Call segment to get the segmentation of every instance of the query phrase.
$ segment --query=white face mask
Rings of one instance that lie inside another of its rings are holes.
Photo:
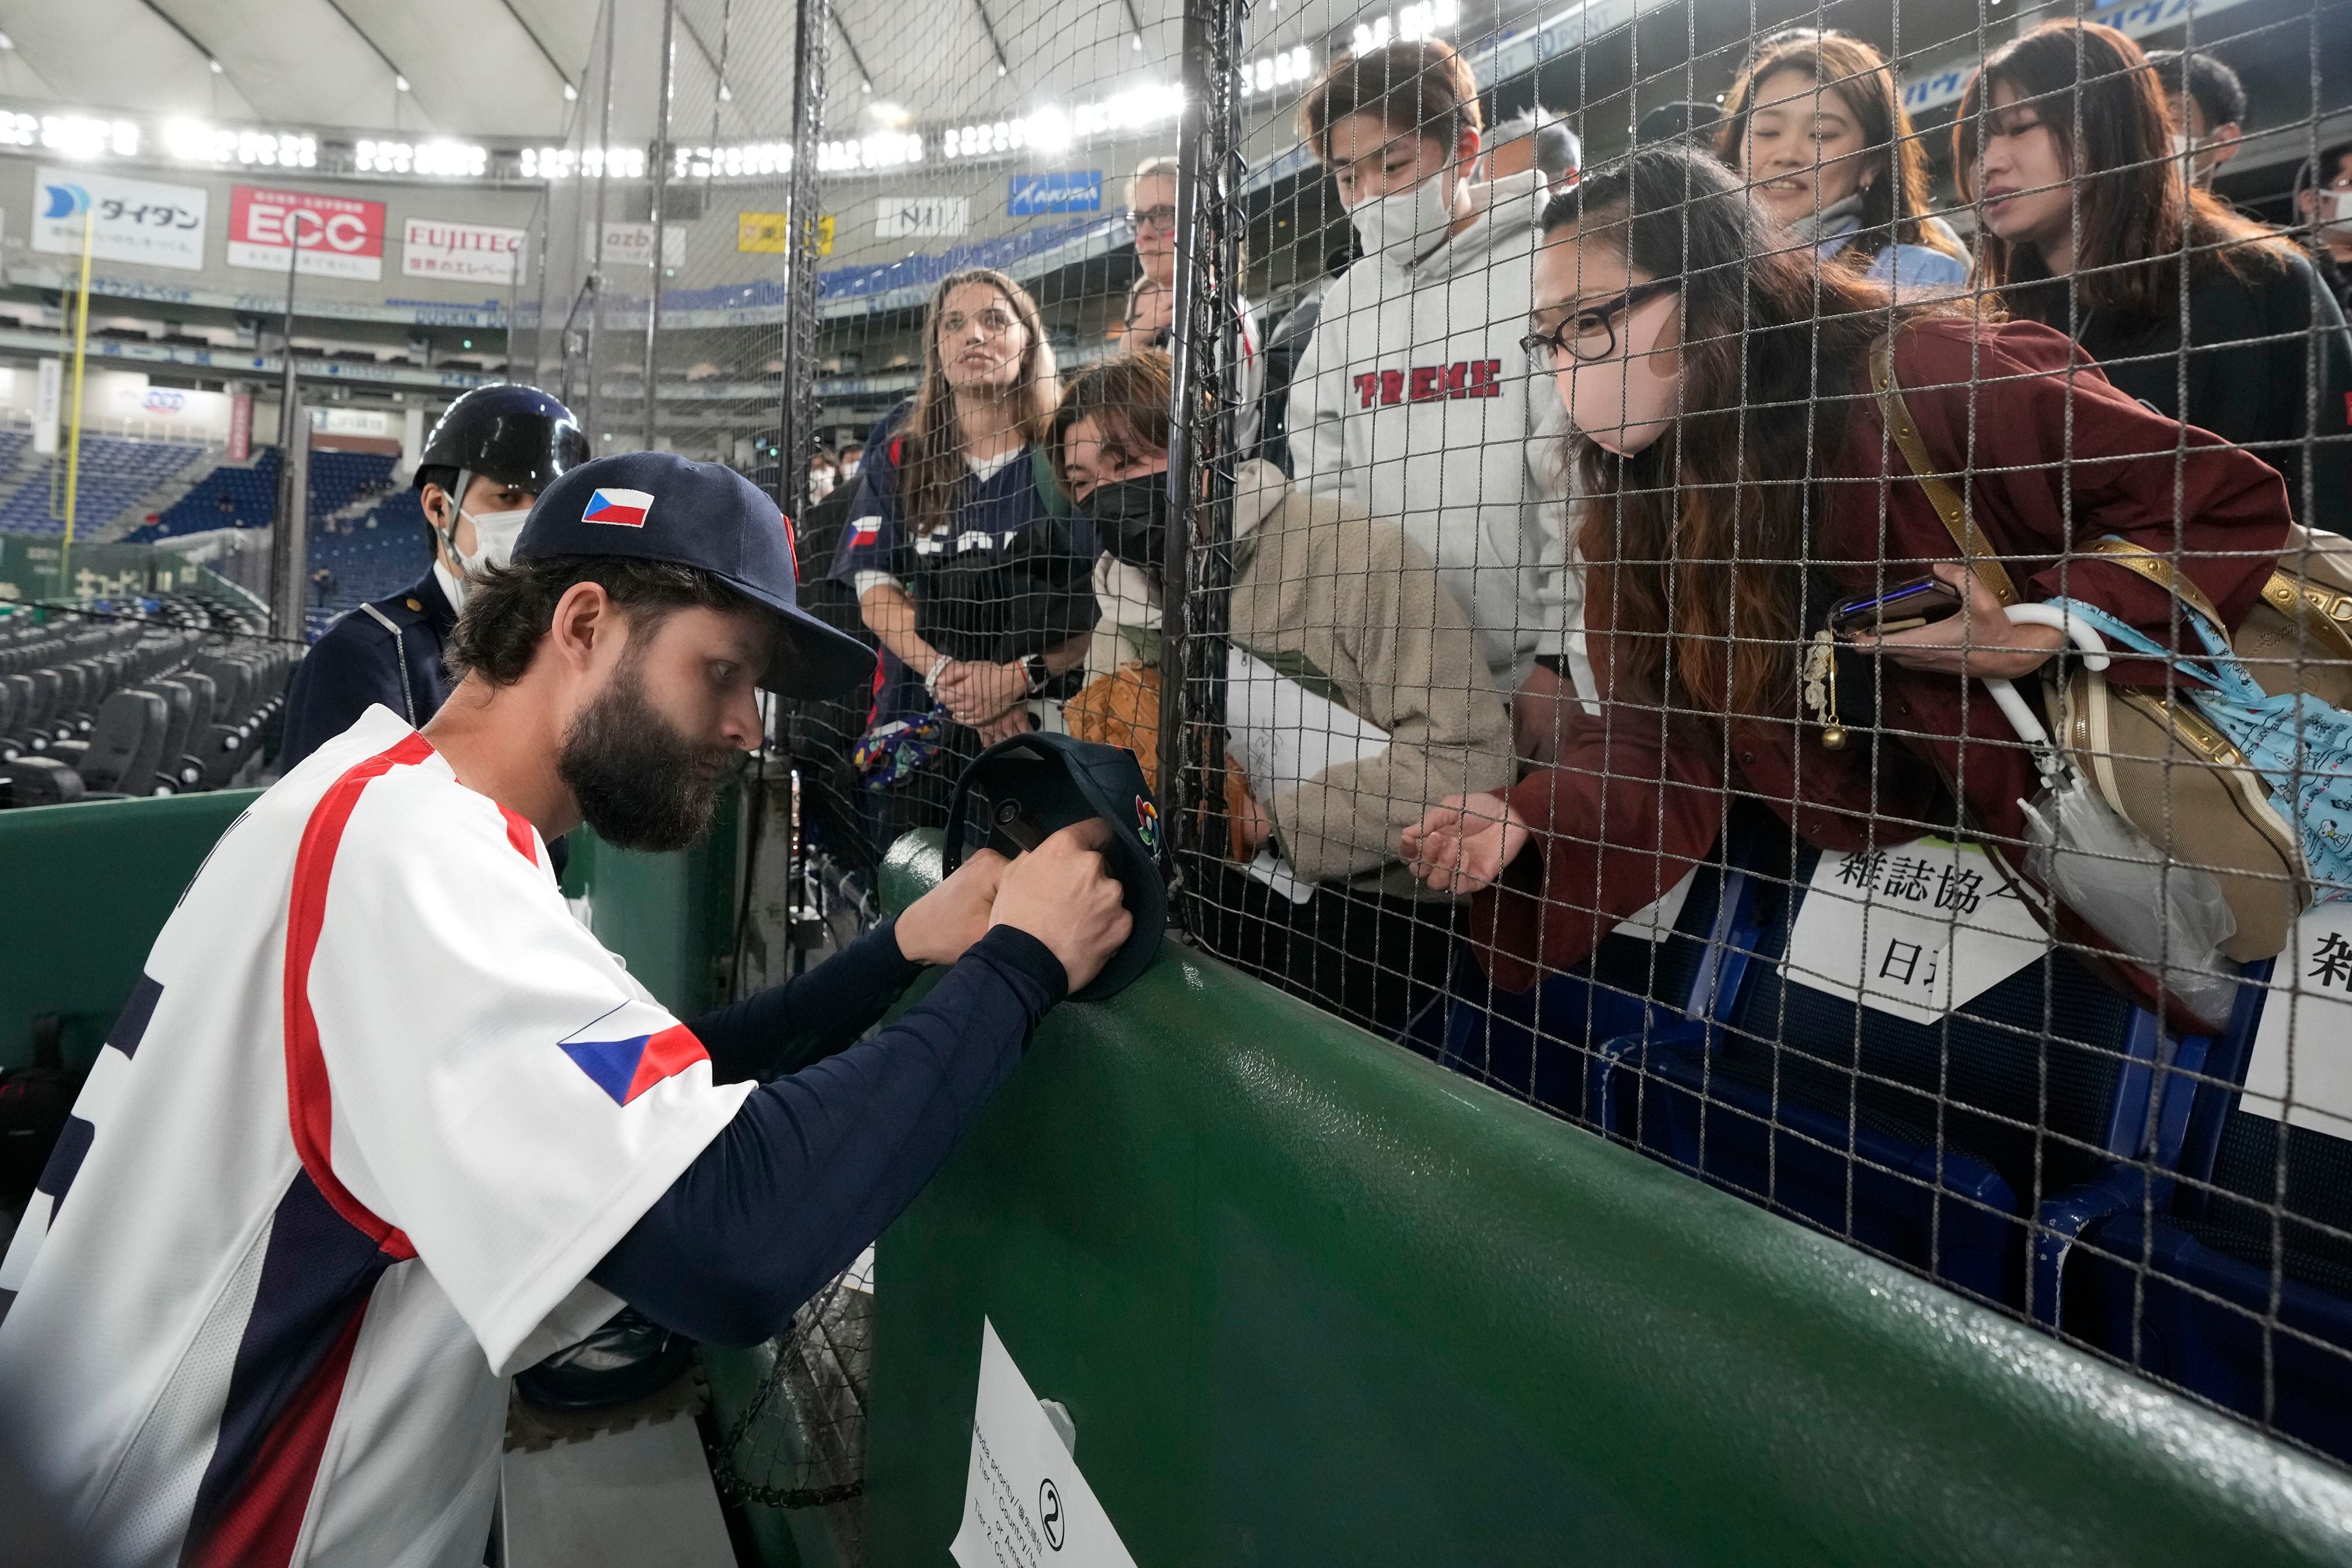
[[[1410,190],[1361,201],[1348,214],[1368,256],[1385,256],[1397,265],[1407,265],[1418,260],[1435,248],[1456,218],[1455,193],[1460,187],[1451,168],[1441,171]]]
[[[457,512],[457,517],[473,524],[477,548],[469,554],[457,549],[453,527],[440,536],[448,554],[461,569],[454,580],[453,609],[462,610],[467,580],[476,574],[511,564],[516,543],[530,511],[527,507],[501,512],[481,513]]]
[[[2317,192],[2317,210],[2319,222],[2322,227],[2352,231],[2352,190],[2331,190]]]
[[[1619,347],[1631,350],[1597,361],[1571,361],[1555,373],[1570,423],[1598,445],[1622,455],[1631,455],[1648,447],[1664,433],[1675,414],[1680,354],[1675,348],[1658,351],[1658,344],[1678,311],[1678,295],[1671,291],[1642,303],[1618,323]]]
[[[832,470],[821,470],[811,473],[809,486],[810,495],[813,501],[824,498],[835,487],[835,480]]]
[[[857,460],[850,460],[843,463],[839,469],[840,481],[845,484],[856,478],[859,470],[859,464]]]

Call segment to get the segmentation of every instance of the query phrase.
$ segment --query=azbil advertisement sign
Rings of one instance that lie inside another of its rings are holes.
[[[299,252],[296,269],[302,274],[373,281],[381,280],[387,212],[382,202],[238,184],[233,187],[226,260],[230,266],[286,272],[290,256]]]

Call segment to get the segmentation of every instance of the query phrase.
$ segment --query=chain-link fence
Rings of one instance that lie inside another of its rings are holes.
[[[809,598],[883,651],[875,692],[791,716],[800,812],[836,877],[910,827],[939,826],[957,768],[992,739],[1042,727],[1130,746],[1147,762],[1187,937],[1386,1038],[2339,1458],[2352,1452],[2352,871],[2336,822],[2351,820],[2351,443],[2352,8],[2283,0],[2035,7],[1938,0],[1744,7],[1603,0],[1559,11],[1459,0],[1383,5],[869,0],[755,16],[701,0],[607,14],[547,215],[537,366],[611,451],[656,442],[772,482],[796,522]]]

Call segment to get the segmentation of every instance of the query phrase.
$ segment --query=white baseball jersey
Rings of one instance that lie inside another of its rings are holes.
[[[751,1085],[715,1086],[703,1048],[569,915],[530,823],[463,785],[425,739],[379,706],[257,800],[215,847],[163,931],[0,1271],[0,1291],[17,1292],[0,1328],[0,1407],[19,1424],[39,1479],[106,1565],[479,1564],[495,1495],[509,1373],[585,1334],[620,1304],[585,1275],[731,1118]]]

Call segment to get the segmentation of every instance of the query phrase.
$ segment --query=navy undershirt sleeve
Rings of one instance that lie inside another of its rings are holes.
[[[714,1082],[763,1081],[795,1071],[848,1046],[873,1026],[920,973],[922,966],[905,958],[896,942],[894,921],[880,925],[809,971],[688,1021],[688,1027],[711,1058]]]
[[[591,1279],[667,1327],[714,1343],[750,1346],[781,1332],[792,1313],[894,1220],[944,1162],[971,1120],[1018,1061],[1037,1022],[1066,992],[1066,975],[1050,949],[1028,933],[1000,925],[973,945],[924,1000],[875,1037],[755,1090],[726,1127],[592,1271]]]

